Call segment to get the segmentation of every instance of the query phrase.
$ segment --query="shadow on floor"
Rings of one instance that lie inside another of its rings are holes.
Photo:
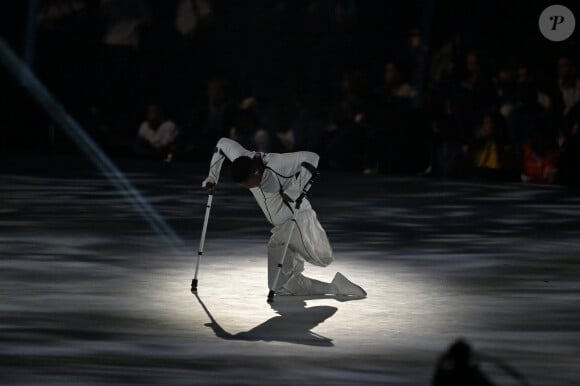
[[[212,315],[199,296],[194,294],[211,321],[204,325],[211,328],[217,337],[227,340],[281,342],[314,346],[330,347],[334,346],[331,339],[310,331],[336,313],[337,308],[330,306],[318,306],[306,308],[306,301],[318,299],[334,299],[340,301],[352,300],[333,296],[280,296],[269,306],[280,315],[271,318],[248,331],[232,334],[224,330]]]

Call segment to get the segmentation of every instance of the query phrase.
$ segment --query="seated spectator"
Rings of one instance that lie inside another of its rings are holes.
[[[466,45],[465,38],[458,34],[451,37],[438,49],[433,52],[430,62],[430,69],[431,79],[434,83],[434,86],[440,90],[444,99],[448,99],[451,84],[456,82],[458,67],[456,63],[457,59],[465,56]]]
[[[375,110],[380,110],[388,108],[389,98],[403,98],[411,95],[412,89],[408,83],[402,82],[395,64],[390,62],[386,65],[387,69],[384,80],[384,88],[379,89],[379,95],[384,96],[383,105],[375,106],[370,97],[366,78],[360,70],[352,70],[344,73],[342,83],[342,97],[333,121],[338,128],[342,144],[341,156],[346,158],[348,166],[362,171],[365,174],[377,174],[379,170],[380,157],[382,141],[381,134],[378,129],[375,121],[371,122],[371,116],[377,120],[384,122],[384,117],[389,114],[383,111],[381,115],[375,114]]]
[[[170,161],[174,150],[175,141],[178,134],[178,130],[174,122],[166,118],[162,108],[157,104],[150,104],[147,109],[146,120],[140,126],[138,131],[137,146],[137,152],[143,155],[152,155],[163,156],[166,161]]]
[[[516,73],[515,69],[511,65],[506,63],[500,66],[497,71],[494,80],[494,84],[496,92],[496,95],[500,113],[506,118],[509,116],[515,105]]]
[[[256,151],[261,152],[269,152],[270,148],[270,136],[268,132],[267,131],[263,129],[259,129],[254,135],[254,142]]]
[[[434,137],[431,159],[431,164],[424,174],[444,177],[451,177],[460,176],[464,174],[465,163],[464,146],[458,135],[456,127],[450,117],[443,115],[433,120],[432,125],[432,129]]]
[[[558,61],[557,71],[558,77],[558,84],[561,94],[564,106],[563,114],[566,115],[576,103],[580,102],[580,80],[577,76],[576,67],[570,58],[566,56],[561,56]]]
[[[216,143],[220,137],[229,137],[230,131],[234,123],[234,119],[236,107],[230,95],[230,87],[225,79],[215,77],[209,80],[207,86],[206,95],[203,102],[196,103],[194,107],[187,115],[184,126],[183,141],[187,143],[188,150],[200,157],[206,157],[212,154]]]
[[[208,98],[207,109],[207,119],[203,134],[208,136],[217,137],[222,137],[231,124],[231,117],[235,108],[230,100],[228,83],[223,79],[215,78],[209,81],[207,94]]]
[[[381,101],[387,105],[397,105],[406,101],[408,102],[416,93],[414,89],[409,83],[405,81],[405,78],[398,65],[394,61],[390,61],[385,64],[384,71],[383,84],[377,91],[378,96],[381,100]]]
[[[247,105],[248,101],[244,101],[235,115],[234,124],[229,131],[229,137],[248,149],[253,149],[266,152],[269,144],[269,137],[267,132],[261,128],[261,123],[257,114],[254,110],[251,105]]]
[[[146,101],[138,99],[143,95],[141,82],[139,77],[141,69],[140,53],[142,48],[144,30],[150,26],[153,19],[148,1],[142,0],[119,1],[115,0],[102,0],[98,2],[86,2],[90,3],[98,3],[98,10],[103,29],[102,44],[99,50],[100,56],[99,70],[94,70],[98,80],[97,95],[97,106],[107,117],[106,121],[113,127],[120,129],[131,128],[134,117],[138,117],[141,106]]]
[[[534,81],[528,77],[528,71],[526,67],[522,66],[518,70],[518,74],[516,86],[515,101],[514,109],[510,112],[507,118],[508,126],[508,130],[511,142],[515,144],[519,147],[528,142],[530,134],[529,129],[534,126],[536,122],[546,114],[546,109],[541,106],[538,102],[538,90]]]
[[[484,70],[484,67],[479,54],[475,52],[471,52],[466,55],[462,70],[458,71],[459,77],[454,93],[450,99],[457,104],[457,109],[459,114],[458,118],[462,120],[461,133],[471,139],[475,132],[479,118],[483,112],[489,109],[496,101],[496,92],[494,88],[491,79]]]
[[[557,145],[556,136],[552,131],[544,126],[535,128],[531,133],[529,142],[523,146],[523,155],[522,173],[521,178],[523,182],[527,183],[552,184],[556,176],[558,163],[560,156],[560,151]]]
[[[563,107],[559,91],[555,87],[538,80],[533,76],[532,71],[528,64],[524,63],[520,63],[513,74],[513,86],[510,98],[506,101],[505,96],[510,94],[507,85],[503,82],[497,84],[499,96],[499,104],[502,115],[508,119],[512,119],[512,113],[519,108],[527,109],[535,105],[545,111],[552,110],[560,111]]]
[[[282,153],[295,151],[298,141],[294,126],[294,123],[296,119],[296,114],[295,110],[291,104],[286,103],[272,110],[273,117],[271,118],[272,126],[271,130],[272,134],[270,139],[270,146],[272,151]]]
[[[365,125],[367,105],[365,81],[362,73],[357,70],[343,73],[340,98],[333,103],[330,112],[330,121],[326,126],[317,150],[330,169],[355,170],[361,170],[362,164],[362,157],[366,151],[372,151],[365,148],[365,137],[368,131]]]
[[[280,146],[281,152],[290,152],[294,151],[295,147],[295,138],[294,131],[290,128],[281,128],[278,130],[276,130],[276,138]]]
[[[330,122],[330,115],[328,110],[332,107],[332,103],[328,103],[312,94],[305,96],[301,104],[297,106],[295,120],[293,124],[293,128],[297,136],[300,140],[299,147],[306,150],[317,152],[326,129]]]
[[[499,137],[499,128],[496,128],[496,124],[497,120],[490,113],[484,115],[480,130],[479,137],[476,141],[473,148],[473,155],[474,165],[476,168],[491,169],[496,169],[500,168],[500,158],[499,154],[500,150]]]
[[[499,112],[492,111],[488,113],[484,114],[477,138],[471,147],[471,156],[474,169],[474,175],[489,178],[514,180],[519,177],[519,168],[516,155],[513,147],[507,139],[507,134],[505,120]]]

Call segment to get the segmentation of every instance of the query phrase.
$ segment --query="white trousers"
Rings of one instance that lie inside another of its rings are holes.
[[[282,295],[315,295],[332,293],[330,284],[308,278],[302,275],[305,261],[318,266],[326,267],[334,260],[332,249],[328,240],[326,233],[318,221],[315,210],[307,209],[296,214],[296,223],[293,230],[286,256],[275,291]],[[272,235],[268,244],[268,280],[269,288],[272,288],[278,268],[291,227],[291,220],[272,229]]]

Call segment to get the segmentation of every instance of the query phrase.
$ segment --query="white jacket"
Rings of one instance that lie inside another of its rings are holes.
[[[240,156],[246,156],[251,158],[260,157],[265,167],[261,183],[258,187],[250,189],[268,221],[275,226],[281,225],[291,219],[292,211],[284,201],[282,197],[282,192],[295,201],[299,196],[311,176],[310,172],[301,165],[304,161],[315,167],[318,167],[319,157],[316,153],[304,151],[283,154],[275,153],[260,153],[247,150],[233,140],[227,138],[223,138],[218,141],[210,166],[209,175],[202,183],[204,187],[208,183],[217,184],[223,162],[226,158],[232,162]],[[300,211],[312,208],[306,197],[301,204]],[[295,203],[289,203],[293,211]]]
[[[165,146],[169,145],[174,141],[177,136],[178,132],[176,125],[171,121],[166,121],[161,124],[157,130],[152,129],[147,121],[144,121],[141,125],[138,132],[138,137],[148,141],[154,148],[161,148]]]

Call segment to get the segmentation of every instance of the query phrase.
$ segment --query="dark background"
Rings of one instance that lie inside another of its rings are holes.
[[[70,113],[112,156],[135,157],[133,144],[149,103],[159,104],[181,132],[177,161],[205,161],[217,138],[228,135],[231,126],[248,135],[261,127],[271,136],[269,151],[314,150],[322,155],[327,168],[392,173],[419,173],[432,163],[440,139],[432,132],[433,121],[461,116],[458,132],[452,135],[462,146],[474,148],[482,114],[501,110],[497,72],[507,68],[514,75],[523,65],[531,75],[534,89],[553,100],[543,119],[552,136],[567,139],[577,115],[566,117],[557,101],[557,65],[560,55],[568,55],[574,64],[578,62],[578,32],[560,44],[546,40],[538,30],[538,17],[549,1],[359,1],[354,0],[240,1],[206,0],[210,10],[198,18],[195,29],[186,37],[175,29],[177,1],[95,1],[46,0],[42,1],[4,2],[0,7],[2,35],[17,52],[24,56],[26,44],[32,44],[32,68]],[[5,153],[68,153],[76,151],[50,119],[4,71],[0,71],[2,92],[0,108],[0,152]],[[111,22],[111,14],[140,17],[139,44],[135,47],[113,47],[104,43],[104,37]],[[408,83],[415,91],[414,97],[394,100],[382,90],[385,63],[394,61],[400,74],[400,83]],[[226,109],[217,128],[208,123],[208,83],[218,80],[226,95]],[[467,53],[476,52],[483,86],[464,93],[461,87]],[[519,178],[520,146],[527,140],[511,136],[510,162],[504,162],[504,178]],[[436,77],[437,58],[447,44],[451,49],[448,60],[454,67],[443,80]],[[32,42],[25,38],[30,4],[36,4],[36,28]],[[51,19],[39,16],[51,9],[73,4],[76,8]],[[281,145],[278,136],[291,130],[296,138],[291,147]],[[449,112],[448,104],[469,100],[463,111]],[[250,109],[239,108],[242,101],[251,96],[255,101]],[[580,15],[574,1],[558,2]],[[463,165],[460,172],[438,172],[443,175],[466,176]],[[412,34],[420,36],[416,48],[409,43]],[[352,120],[360,112],[364,117],[361,123]],[[252,148],[252,140],[242,144]]]

